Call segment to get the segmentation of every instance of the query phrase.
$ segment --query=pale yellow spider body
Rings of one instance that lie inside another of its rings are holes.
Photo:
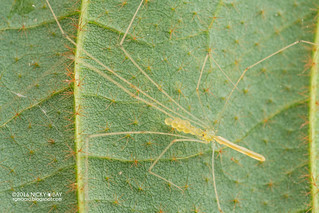
[[[189,121],[180,119],[181,118],[166,118],[165,120],[165,124],[170,126],[177,130],[177,131],[182,132],[189,134],[191,134],[197,137],[204,142],[207,143],[215,141],[221,144],[225,145],[229,147],[250,157],[260,161],[265,161],[265,157],[259,154],[231,142],[224,138],[220,136],[216,136],[214,131],[210,129],[205,130],[192,126]]]

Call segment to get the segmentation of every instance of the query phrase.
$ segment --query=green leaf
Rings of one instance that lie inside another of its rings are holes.
[[[65,42],[56,30],[56,23],[53,23],[45,2],[39,1],[3,1],[1,5],[1,29],[0,40],[1,44],[0,75],[0,153],[0,201],[0,210],[6,212],[15,212],[30,211],[35,212],[64,211],[77,208],[76,191],[76,185],[74,145],[73,135],[74,135],[73,113],[74,108],[72,90],[65,82],[65,67],[71,63],[64,55],[66,51],[64,46]],[[52,193],[62,193],[62,201],[41,201],[41,199],[47,199],[51,196],[38,194],[33,201],[21,201],[21,199],[32,199],[31,193],[39,193],[50,192],[52,198],[60,198]],[[66,28],[72,30],[71,21],[67,21]],[[67,9],[71,6],[65,3],[63,6]]]
[[[212,173],[212,146],[188,141],[173,144],[159,160],[152,171],[182,188],[184,192],[148,172],[150,167],[172,140],[179,138],[168,134],[176,134],[196,139],[193,135],[175,131],[163,121],[176,112],[185,117],[197,128],[201,122],[207,123],[205,129],[214,129],[216,134],[264,156],[266,161],[261,163],[229,148],[216,144],[215,167],[216,187],[223,212],[293,212],[318,211],[317,184],[316,109],[317,89],[316,58],[311,56],[314,45],[303,43],[294,45],[248,70],[234,90],[234,85],[246,68],[292,43],[301,39],[312,42],[316,28],[317,9],[314,0],[294,1],[145,1],[139,10],[121,47],[120,43],[141,1],[107,1],[103,0],[85,1],[80,5],[72,1],[49,1],[65,33],[76,42],[76,47],[62,35],[45,1],[5,1],[0,11],[1,21],[0,96],[0,133],[1,146],[0,163],[1,209],[11,212],[29,211],[42,212],[88,211],[95,212],[218,212]],[[15,201],[32,192],[62,193],[62,201]],[[208,52],[209,56],[199,81],[201,70]],[[154,99],[172,110],[168,110],[154,102]],[[165,134],[147,134],[150,132],[160,132]],[[199,100],[196,91],[199,82]],[[228,102],[228,95],[235,90]],[[138,66],[150,77],[144,75]],[[220,65],[222,72],[214,61]]]

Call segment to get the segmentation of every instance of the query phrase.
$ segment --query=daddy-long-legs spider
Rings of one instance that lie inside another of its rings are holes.
[[[158,141],[171,141],[168,127],[163,124],[165,118],[179,116],[200,126],[204,119],[212,126],[217,125],[220,135],[224,134],[239,141],[252,141],[253,136],[272,123],[278,124],[282,120],[272,120],[287,113],[291,116],[297,114],[293,111],[304,107],[304,99],[291,92],[299,87],[291,86],[289,80],[297,74],[287,68],[297,66],[289,59],[285,65],[277,59],[286,56],[281,52],[300,42],[291,42],[278,52],[271,48],[276,46],[271,34],[265,34],[262,40],[253,41],[259,36],[258,31],[249,32],[248,24],[254,23],[256,16],[263,20],[264,12],[239,22],[237,27],[231,23],[224,25],[228,8],[220,12],[221,3],[206,8],[204,3],[188,16],[178,15],[180,8],[189,9],[192,3],[170,3],[169,7],[172,18],[168,23],[160,19],[164,8],[157,12],[157,3],[140,1],[138,5],[129,7],[127,1],[117,5],[118,12],[117,17],[122,22],[116,22],[110,12],[116,5],[101,7],[102,2],[95,1],[82,7],[76,58],[76,80],[85,82],[81,88],[76,86],[76,109],[83,108],[87,117],[77,117],[77,150],[86,150],[78,156],[79,185],[86,189],[79,201],[100,200],[88,190],[98,185],[89,183],[91,179],[96,179],[93,173],[99,164],[106,169],[105,173],[127,184],[128,188],[134,193],[134,182],[142,181],[131,167],[127,169],[122,165],[113,169],[104,164],[107,160],[119,164],[131,161],[137,168],[141,161],[144,167],[156,158],[161,153],[158,146],[165,147]],[[170,152],[171,156],[160,160],[164,162],[176,161],[177,166],[172,167],[166,164],[158,176],[176,180],[173,185],[184,180],[184,190],[191,194],[193,188],[199,189],[199,182],[211,182],[210,177],[198,175],[186,166],[185,161],[189,161],[192,168],[200,167],[195,161],[212,150],[194,144],[182,143]],[[219,164],[218,168],[228,180],[220,179],[226,194],[230,192],[225,188],[230,187],[226,182],[232,182],[239,185],[242,191],[249,189],[258,194],[256,184],[273,187],[273,177],[262,176],[266,168],[274,165],[253,164],[240,157],[228,157],[228,163]],[[212,32],[221,31],[221,26],[231,31],[246,28],[248,30],[240,33],[233,40],[234,50],[224,47],[217,51],[218,42]],[[270,143],[279,140],[272,137],[269,131],[276,132],[281,130],[274,126],[266,131],[269,137],[259,137],[259,144],[255,141],[248,144],[267,150]],[[168,186],[153,185],[148,182],[147,188],[167,190],[177,200],[183,200],[184,194],[178,195],[172,190],[173,181],[166,181]],[[251,64],[259,71],[252,74],[250,80],[244,79],[243,64],[252,68]],[[235,166],[242,165],[242,161],[254,168],[234,175]],[[271,60],[278,72],[270,71],[269,67],[256,66],[265,59]],[[251,59],[257,56],[252,47],[272,50],[252,62]],[[233,200],[235,207],[243,198],[236,197],[244,192],[238,191]],[[153,142],[154,129],[158,132],[167,132]],[[228,56],[221,67],[218,57]],[[106,122],[110,133],[99,133],[95,130],[104,131]],[[120,189],[116,194],[116,205],[121,206],[117,195],[122,194]],[[204,16],[210,9],[215,12],[213,16]],[[229,150],[219,149],[221,158]],[[236,11],[239,6],[235,4],[228,4]],[[96,49],[104,51],[103,55],[95,54]],[[200,209],[200,199],[193,205]],[[63,31],[60,26],[61,31],[70,42],[74,43]],[[243,37],[249,38],[249,45],[245,44]],[[282,93],[288,94],[278,103]],[[151,35],[147,30],[151,28],[156,33]],[[135,197],[133,203],[139,203],[139,197]],[[240,50],[246,52],[239,55],[234,53]],[[206,191],[204,197],[213,197]],[[103,204],[97,202],[92,206],[96,207]],[[127,9],[134,12],[130,17]],[[156,181],[146,175],[145,179]],[[275,60],[267,57],[276,55]],[[235,124],[236,130],[229,131]],[[262,89],[256,85],[264,84]],[[295,24],[304,24],[302,20]],[[295,133],[296,126],[291,127]],[[277,42],[282,43],[279,36]],[[274,152],[268,151],[266,156]],[[96,40],[91,38],[106,38]],[[240,87],[238,83],[246,84]],[[128,196],[121,201],[127,201]],[[288,125],[284,130],[289,131]],[[123,135],[116,138],[111,136]],[[282,17],[282,13],[275,15]],[[208,65],[204,62],[209,59]],[[146,192],[143,188],[139,191]],[[310,44],[314,43],[301,41]]]

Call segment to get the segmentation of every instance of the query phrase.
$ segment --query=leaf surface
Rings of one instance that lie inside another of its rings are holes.
[[[228,148],[216,144],[215,159],[215,171],[217,191],[222,209],[226,212],[303,212],[316,207],[316,172],[315,119],[308,119],[316,116],[315,98],[316,73],[311,54],[312,45],[298,44],[270,58],[248,70],[227,103],[227,98],[244,69],[282,48],[298,40],[313,41],[316,26],[314,1],[309,0],[300,2],[284,1],[200,1],[196,2],[178,1],[147,1],[143,3],[134,20],[123,43],[123,52],[120,43],[141,1],[101,1],[93,0],[77,5],[73,2],[55,1],[50,2],[63,28],[71,38],[76,38],[76,46],[72,46],[61,34],[45,2],[22,1],[8,2],[0,14],[7,21],[2,23],[1,84],[0,114],[1,148],[1,198],[4,209],[16,211],[29,208],[34,212],[75,210],[97,212],[218,212],[212,177],[212,146],[193,142],[181,142],[174,144],[160,159],[152,171],[184,189],[184,194],[172,185],[149,173],[148,169],[172,140],[179,138],[167,134],[177,134],[197,139],[193,136],[178,132],[165,124],[164,120],[177,112],[198,127],[201,122],[205,122],[205,129],[213,129],[217,134],[231,141],[265,156],[266,161],[261,163]],[[12,192],[28,192],[33,191],[54,191],[63,193],[63,202],[13,202]],[[199,101],[196,90],[207,52],[211,55],[205,64],[199,86]],[[67,69],[72,70],[74,66],[75,87],[68,87],[74,77]],[[161,132],[166,134],[133,134],[141,131]],[[155,103],[154,99],[169,108],[171,112]],[[81,6],[79,22],[75,9]],[[72,54],[66,46],[77,55],[73,65]],[[106,133],[119,133],[116,135],[102,135]],[[312,109],[308,106],[310,96]],[[312,142],[309,150],[309,137]],[[138,67],[150,77],[145,76]],[[222,72],[214,61],[220,65]]]

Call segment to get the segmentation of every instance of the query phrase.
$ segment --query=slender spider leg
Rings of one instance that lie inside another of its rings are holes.
[[[207,62],[208,56],[209,58],[209,54],[208,52],[204,60],[200,73],[199,78],[197,84],[196,91],[197,97],[201,106],[201,108],[206,118],[208,117],[207,114],[207,113],[204,109],[200,96],[199,89],[201,81],[201,80],[205,66]]]
[[[238,90],[237,86],[236,86],[233,82],[227,75],[220,66],[217,62],[212,56],[211,54],[210,57],[217,66],[222,73],[227,79],[228,80],[233,84],[234,88]]]
[[[207,142],[202,141],[194,139],[189,138],[181,135],[174,134],[161,132],[143,131],[131,131],[126,132],[119,132],[105,133],[95,134],[87,136],[86,140],[87,148],[89,145],[89,140],[92,138],[108,136],[117,135],[121,135],[126,134],[124,135],[131,134],[149,134],[162,135],[173,136],[178,137],[183,139],[174,139],[164,150],[157,158],[148,169],[149,173],[171,184],[176,187],[182,191],[183,191],[180,187],[168,180],[151,171],[152,169],[159,160],[165,153],[175,142],[186,141],[192,141],[207,144]]]
[[[121,47],[123,43],[128,33],[128,32],[132,25],[139,10],[144,0],[141,0],[141,1],[131,20],[129,25],[128,26],[122,39],[121,40],[120,45]]]
[[[212,56],[210,53],[208,53],[205,58],[202,67],[198,81],[196,89],[197,96],[200,104],[202,108],[202,110],[205,116],[207,117],[207,112],[204,110],[202,102],[200,96],[199,92],[199,88],[201,81],[201,80],[205,66],[207,62],[208,57],[210,57],[212,61],[216,64],[218,68],[227,79],[228,80],[233,84],[234,88],[238,89],[236,85],[233,82],[227,75],[220,66],[217,62]]]
[[[178,188],[179,190],[184,191],[183,189],[175,184],[171,181],[170,181],[159,175],[153,172],[152,171],[153,168],[157,163],[160,159],[168,150],[174,143],[179,142],[196,142],[204,144],[206,144],[210,143],[205,141],[193,139],[175,139],[170,142],[170,143],[157,158],[148,169],[149,173],[161,179]]]
[[[212,172],[213,180],[214,190],[215,194],[218,207],[219,211],[222,212],[223,212],[221,208],[221,205],[220,204],[218,195],[217,190],[215,178],[214,163],[214,157],[215,147],[215,143],[213,142],[211,142],[212,148]]]
[[[244,70],[239,78],[235,84],[233,88],[229,94],[223,107],[218,116],[218,127],[223,114],[225,111],[229,101],[234,91],[237,87],[239,83],[243,78],[248,70],[249,70],[257,65],[274,56],[289,48],[301,43],[309,44],[311,45],[318,46],[319,44],[303,40],[298,40],[280,49],[273,53],[258,61],[244,69]]]
[[[205,56],[204,62],[201,69],[200,74],[197,85],[196,90],[198,92],[202,76],[204,68],[205,68],[206,63],[209,56],[209,53],[207,53],[206,58]]]
[[[181,135],[168,133],[162,132],[144,131],[128,131],[126,132],[117,132],[107,133],[103,133],[88,135],[86,140],[87,142],[88,143],[91,138],[101,137],[108,136],[118,135],[129,134],[149,134],[162,135],[173,136],[187,139],[191,139],[191,138]]]

